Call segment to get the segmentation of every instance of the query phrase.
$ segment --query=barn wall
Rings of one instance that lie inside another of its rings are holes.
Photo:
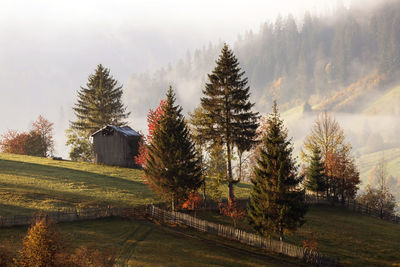
[[[133,156],[137,155],[137,148],[138,144],[134,145],[135,141],[137,142],[138,139],[134,137],[130,137],[128,142],[128,138],[121,134],[115,131],[113,135],[102,135],[100,132],[93,137],[95,160],[96,164],[97,163],[116,166],[129,167],[135,167]]]

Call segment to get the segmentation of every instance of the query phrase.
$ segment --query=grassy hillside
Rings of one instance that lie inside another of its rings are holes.
[[[157,201],[155,197],[141,180],[142,171],[137,170],[80,163],[6,154],[0,154],[0,215],[30,214],[39,210],[52,211],[62,208],[84,205],[111,204],[124,206],[145,204]],[[141,265],[161,265],[162,261],[169,262],[180,253],[178,265],[185,265],[203,255],[201,265],[220,265],[227,261],[231,266],[249,264],[248,266],[261,266],[263,261],[256,259],[244,260],[229,249],[221,251],[217,248],[208,249],[210,241],[205,243],[182,237],[182,232],[178,235],[169,229],[144,222],[132,222],[112,219],[96,221],[68,223],[59,225],[75,247],[84,244],[102,248],[114,247],[119,251],[124,262]],[[318,241],[321,252],[339,258],[343,263],[363,265],[389,265],[393,263],[399,264],[400,254],[397,248],[400,247],[400,226],[340,209],[327,206],[313,206],[307,215],[307,223],[294,234],[288,237],[288,241],[300,245],[303,239],[309,239],[313,233]],[[27,227],[0,229],[0,243],[11,240],[12,246],[16,246]],[[248,198],[250,184],[240,183],[235,188],[235,194],[240,198]],[[201,214],[208,219],[230,224],[228,219],[215,214]],[[160,258],[154,258],[154,247],[160,252]],[[364,164],[368,165],[373,159],[365,158]],[[239,226],[251,230],[243,221]],[[201,241],[205,236],[199,236]]]
[[[400,148],[394,148],[392,149],[388,149],[381,151],[366,154],[362,154],[358,160],[358,164],[361,178],[363,182],[367,183],[368,173],[371,169],[374,166],[381,161],[383,154],[387,167],[388,174],[392,175],[396,177],[400,176]]]
[[[57,161],[50,159],[8,154],[0,154],[0,215],[23,214],[32,214],[39,210],[50,211],[77,206],[84,206],[108,204],[124,206],[131,206],[151,203],[156,201],[153,194],[142,181],[142,171],[131,169],[97,165],[88,163],[81,163],[66,161]]]
[[[287,242],[293,243],[302,246],[302,240],[311,239],[313,235],[317,239],[319,251],[325,254],[339,259],[341,264],[359,266],[398,266],[394,264],[400,264],[400,225],[359,214],[353,212],[342,208],[325,205],[316,205],[310,207],[309,211],[306,215],[306,223],[297,231],[287,236]],[[229,218],[220,216],[217,212],[207,212],[198,214],[203,218],[221,223],[230,224],[232,223]],[[253,231],[244,219],[237,226],[248,231]]]
[[[104,205],[132,206],[155,203],[159,200],[144,183],[142,177],[143,173],[141,170],[67,161],[57,161],[45,158],[0,153],[0,216],[13,215],[24,215],[36,213],[40,210],[49,212],[61,209],[83,206]],[[239,184],[235,187],[237,197],[242,198],[247,197],[250,189],[249,184]],[[221,188],[226,198],[227,192],[227,186],[222,184]]]
[[[370,104],[364,109],[362,113],[368,115],[384,115],[395,116],[400,115],[400,85],[398,85],[391,89],[381,96],[375,101]]]
[[[103,250],[113,250],[117,256],[117,266],[234,266],[287,266],[294,260],[285,258],[280,258],[276,255],[262,255],[257,252],[238,244],[231,244],[225,240],[186,230],[175,229],[143,221],[130,221],[115,218],[92,221],[85,221],[59,224],[60,231],[72,250],[81,246]],[[6,229],[0,229],[0,244],[7,244],[14,253],[21,247],[21,239],[25,234],[28,227],[14,227]],[[298,266],[295,260],[293,266]]]

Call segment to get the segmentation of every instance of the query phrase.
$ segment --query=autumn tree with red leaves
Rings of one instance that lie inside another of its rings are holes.
[[[158,127],[159,123],[159,121],[163,113],[163,109],[166,105],[166,101],[165,100],[161,100],[159,105],[158,106],[155,110],[150,109],[148,115],[147,114],[148,130],[148,135],[146,136],[142,135],[142,137],[139,143],[138,155],[134,157],[135,163],[140,166],[144,167],[145,165],[148,154],[147,147],[148,143],[150,143],[153,138],[154,132],[157,127]]]
[[[354,161],[348,154],[340,153],[335,153],[330,151],[326,154],[325,163],[325,171],[327,178],[327,189],[329,193],[329,197],[331,197],[334,199],[340,199],[342,203],[349,199],[354,199],[355,196],[358,189],[358,184],[360,183],[359,174],[355,165]]]
[[[28,134],[24,133],[19,133],[18,131],[12,130],[8,130],[6,133],[1,136],[0,145],[1,149],[3,153],[23,154],[27,154],[26,147],[27,140],[28,138]]]
[[[0,142],[0,147],[3,153],[7,153],[20,154],[25,155],[40,156],[44,157],[48,156],[53,153],[54,149],[53,132],[53,123],[51,123],[43,117],[39,115],[39,118],[32,125],[32,129],[28,132],[20,132],[13,130],[8,130],[5,134],[1,135]]]
[[[32,129],[36,134],[40,136],[42,148],[42,156],[45,157],[52,155],[54,151],[53,127],[54,124],[49,121],[42,116],[40,115],[36,121],[32,124]]]

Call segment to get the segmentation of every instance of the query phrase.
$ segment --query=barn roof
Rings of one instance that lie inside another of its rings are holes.
[[[128,137],[134,136],[138,136],[140,137],[141,135],[130,127],[128,126],[123,126],[121,127],[112,125],[108,125],[106,126],[92,134],[92,137],[97,134],[103,131],[104,130],[111,130],[111,129],[124,135]]]

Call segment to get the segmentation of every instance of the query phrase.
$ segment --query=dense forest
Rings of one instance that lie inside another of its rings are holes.
[[[239,37],[234,45],[234,50],[249,79],[252,95],[257,103],[257,109],[264,110],[271,105],[273,99],[277,98],[283,111],[284,110],[307,101],[314,109],[323,109],[356,112],[361,101],[357,101],[358,106],[352,105],[356,99],[365,98],[366,93],[383,91],[387,85],[393,82],[400,65],[400,1],[391,1],[381,5],[372,11],[365,9],[347,8],[339,8],[330,16],[318,16],[306,13],[301,21],[291,15],[277,17],[275,22],[264,22],[257,34],[250,31]],[[156,106],[170,84],[177,89],[177,96],[187,111],[193,110],[198,103],[192,99],[199,99],[207,77],[223,44],[210,44],[206,47],[189,52],[175,64],[150,73],[133,74],[126,87],[126,98],[134,116],[141,116],[151,107]]]

